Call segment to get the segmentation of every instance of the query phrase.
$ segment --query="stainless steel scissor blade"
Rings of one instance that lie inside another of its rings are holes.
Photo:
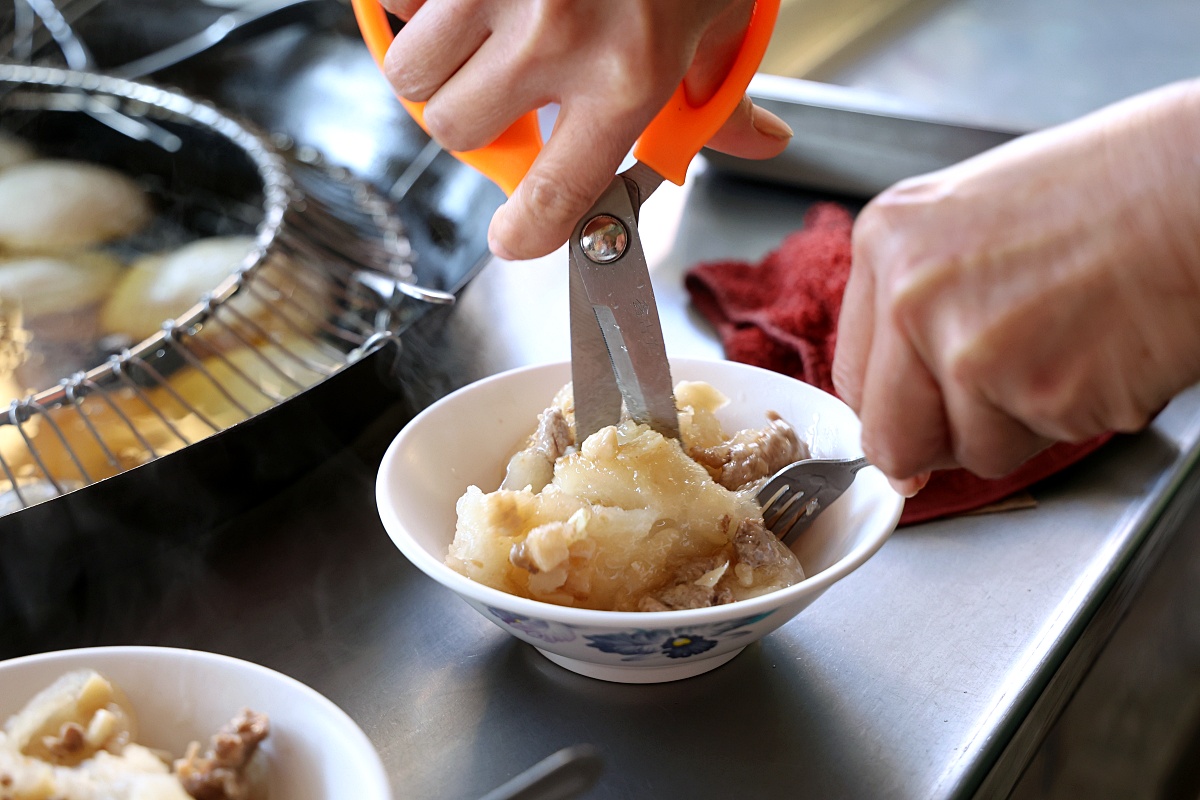
[[[637,225],[641,203],[663,179],[639,163],[625,173],[616,176],[593,207],[580,220],[569,243],[571,308],[572,368],[577,441],[581,442],[599,428],[619,422],[622,399],[631,418],[669,437],[679,439],[678,417],[659,315]]]

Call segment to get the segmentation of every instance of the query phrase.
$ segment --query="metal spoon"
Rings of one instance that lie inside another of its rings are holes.
[[[603,765],[597,750],[589,745],[576,745],[561,750],[542,760],[484,796],[481,800],[567,800],[578,797],[592,786],[600,774]]]

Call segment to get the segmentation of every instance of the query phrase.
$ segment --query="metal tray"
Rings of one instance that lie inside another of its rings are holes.
[[[797,135],[782,156],[769,162],[749,162],[713,153],[708,160],[726,174],[857,197],[870,197],[900,179],[942,168],[1029,131],[1061,123],[1138,92],[1200,74],[1200,56],[1191,39],[1200,21],[1200,5],[1172,0],[1131,5],[1121,0],[894,0],[836,2],[832,0],[785,0],[763,72],[748,89],[756,100],[788,121]]]

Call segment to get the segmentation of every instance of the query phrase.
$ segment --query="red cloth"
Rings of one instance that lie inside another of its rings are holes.
[[[787,237],[779,248],[757,264],[735,261],[704,263],[690,269],[684,279],[694,306],[717,328],[728,359],[783,372],[836,395],[831,378],[838,315],[850,268],[852,216],[844,207],[830,203],[815,204],[805,217],[803,228]],[[927,486],[906,504],[900,524],[910,524],[977,509],[1005,498],[1069,466],[1101,446],[1110,436],[1102,436],[1079,444],[1059,443],[1045,450],[1002,479],[986,480],[961,469],[934,472]]]

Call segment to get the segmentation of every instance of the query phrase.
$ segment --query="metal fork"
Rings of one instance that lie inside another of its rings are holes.
[[[764,524],[786,545],[790,545],[800,533],[812,524],[820,513],[844,493],[852,484],[858,471],[870,464],[865,457],[849,459],[807,459],[792,464],[778,471],[757,494],[757,499],[763,510]]]

